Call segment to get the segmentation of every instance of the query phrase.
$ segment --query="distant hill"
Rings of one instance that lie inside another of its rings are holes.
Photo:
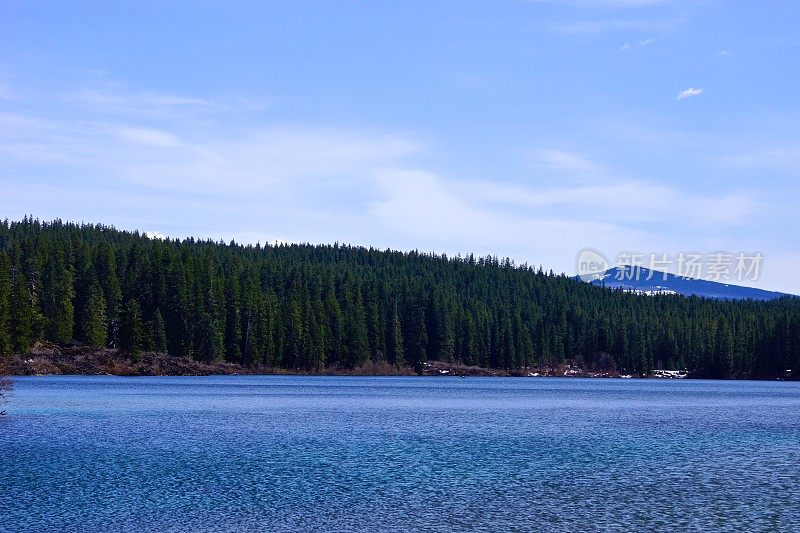
[[[610,288],[619,288],[641,294],[679,294],[687,296],[697,296],[716,299],[741,300],[748,299],[766,301],[784,297],[788,294],[730,284],[680,276],[636,266],[613,267],[598,275],[590,282],[594,285]]]

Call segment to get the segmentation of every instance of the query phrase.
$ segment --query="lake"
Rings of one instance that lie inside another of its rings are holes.
[[[466,378],[238,376],[136,378],[67,376],[17,378],[0,427],[0,531],[170,531],[535,530],[553,531],[634,530],[790,530],[800,525],[800,383],[532,378]]]

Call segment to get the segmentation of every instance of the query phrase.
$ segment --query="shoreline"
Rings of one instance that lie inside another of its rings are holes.
[[[142,352],[140,360],[136,361],[114,349],[85,346],[61,346],[39,343],[28,354],[15,354],[6,359],[6,374],[9,378],[29,376],[50,376],[67,375],[137,377],[146,376],[216,376],[235,375],[280,376],[359,376],[382,377],[406,376],[415,377],[524,377],[529,378],[548,377],[598,379],[693,379],[686,371],[656,369],[646,375],[624,373],[616,371],[601,371],[584,369],[565,363],[556,367],[534,367],[514,370],[496,369],[437,361],[430,361],[424,364],[423,371],[419,373],[409,366],[396,366],[386,362],[372,363],[356,368],[328,367],[315,371],[311,370],[279,368],[265,365],[249,366],[224,361],[210,362],[201,362],[185,356],[176,356],[155,352]],[[757,377],[744,377],[732,380],[765,380]],[[790,374],[784,378],[769,381],[793,380]]]
[[[514,370],[488,368],[441,361],[430,361],[424,364],[422,373],[407,365],[398,366],[385,362],[376,363],[372,362],[358,368],[329,367],[317,370],[288,369],[265,365],[247,366],[226,361],[204,362],[187,357],[155,352],[143,352],[139,360],[134,360],[114,349],[85,346],[62,346],[46,343],[38,343],[29,353],[12,355],[6,360],[7,374],[11,377],[39,375],[178,376],[231,375],[362,376],[495,377],[528,377],[645,378],[650,376],[620,374],[616,372],[596,372],[583,370],[566,363],[557,367],[536,367]]]

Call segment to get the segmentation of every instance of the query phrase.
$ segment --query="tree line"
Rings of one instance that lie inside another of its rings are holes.
[[[571,363],[590,370],[647,373],[654,368],[688,369],[693,376],[717,378],[739,377],[776,378],[800,366],[800,299],[789,297],[769,302],[713,300],[675,295],[644,296],[598,287],[533,267],[491,257],[459,257],[338,245],[281,244],[249,245],[189,239],[156,239],[102,225],[44,222],[27,217],[21,221],[0,223],[0,354],[25,353],[39,340],[65,344],[77,341],[88,345],[117,348],[135,359],[144,351],[157,351],[207,362],[224,361],[315,372],[328,367],[355,368],[371,361],[421,369],[428,359],[513,370]]]

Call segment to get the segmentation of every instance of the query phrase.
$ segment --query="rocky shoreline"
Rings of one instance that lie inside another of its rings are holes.
[[[510,377],[565,377],[588,378],[648,378],[675,379],[688,377],[687,372],[677,371],[655,370],[650,375],[624,374],[614,371],[591,371],[569,364],[565,364],[554,367],[550,366],[536,367],[514,370],[495,369],[473,366],[467,366],[439,361],[431,361],[426,363],[423,371],[423,375],[440,376],[487,376]]]
[[[345,375],[416,375],[411,367],[395,367],[389,364],[379,365],[369,365],[355,369],[326,368],[319,372],[290,371],[285,369],[261,365],[257,366],[245,366],[225,361],[213,362],[201,362],[188,357],[179,357],[157,352],[143,352],[138,362],[115,349],[86,346],[58,346],[51,344],[39,343],[27,354],[13,354],[7,361],[7,374],[14,376],[39,375],[105,375],[128,376],[182,376],[292,374]]]
[[[188,357],[177,357],[162,353],[144,352],[140,361],[136,361],[114,349],[75,345],[65,346],[43,343],[39,343],[29,353],[12,355],[6,362],[7,374],[16,376],[35,375],[106,375],[129,376],[174,376],[283,374],[316,375],[409,376],[420,375],[410,366],[397,367],[388,363],[377,364],[373,363],[354,369],[329,367],[318,372],[288,369],[265,366],[245,366],[228,362],[201,362]],[[581,377],[608,378],[649,377],[666,379],[687,377],[685,372],[657,370],[648,376],[638,375],[625,375],[618,372],[598,372],[586,370],[567,364],[556,367],[542,367],[514,370],[495,369],[436,361],[431,361],[424,364],[421,375],[466,377],[473,376],[520,377]]]

